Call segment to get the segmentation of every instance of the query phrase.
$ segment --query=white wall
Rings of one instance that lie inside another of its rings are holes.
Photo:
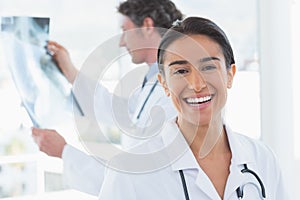
[[[290,13],[292,1],[268,0],[263,1],[259,1],[259,44],[261,87],[261,109],[262,131],[262,140],[275,151],[283,170],[283,176],[288,186],[289,193],[294,197],[294,189],[293,187],[295,182],[294,171],[295,160],[294,153],[294,126],[293,113],[294,109],[293,88],[292,60],[291,19]]]

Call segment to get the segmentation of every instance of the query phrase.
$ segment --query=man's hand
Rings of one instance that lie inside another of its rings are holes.
[[[70,58],[68,51],[61,45],[54,41],[48,41],[47,48],[50,53],[51,54],[53,59],[57,64],[60,69],[64,75],[71,84],[73,84],[78,72],[78,71],[73,64]]]
[[[36,128],[32,128],[32,136],[35,142],[39,147],[40,151],[44,152],[45,153],[50,156],[61,158],[62,158],[62,155],[63,149],[66,144],[66,142],[64,138],[58,133],[54,130],[42,129]]]

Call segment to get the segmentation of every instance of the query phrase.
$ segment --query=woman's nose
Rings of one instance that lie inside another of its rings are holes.
[[[204,88],[206,87],[206,81],[201,73],[202,72],[200,72],[196,69],[194,70],[193,70],[188,79],[189,83],[189,88],[194,90],[195,92],[199,92]]]

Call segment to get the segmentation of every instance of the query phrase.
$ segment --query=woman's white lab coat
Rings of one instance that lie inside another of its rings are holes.
[[[89,100],[88,96],[93,96],[93,91],[88,91],[92,83],[88,81],[87,82],[81,81],[80,84],[80,88],[75,89],[75,94],[86,115],[89,116],[93,114],[92,112],[97,111],[95,112],[97,120],[103,123],[114,125],[116,115],[126,118],[130,118],[134,125],[141,127],[149,126],[152,128],[160,125],[150,122],[159,122],[159,119],[152,121],[150,114],[150,110],[152,116],[157,115],[155,112],[159,112],[159,116],[164,120],[164,118],[169,119],[175,116],[176,113],[170,100],[165,94],[160,84],[156,84],[157,78],[156,76],[158,71],[156,63],[155,66],[151,66],[151,68],[155,68],[156,72],[143,88],[136,91],[130,99],[130,101],[113,96],[107,89],[99,85],[95,94],[95,107],[91,106]],[[104,165],[97,159],[84,153],[70,145],[65,145],[62,156],[64,167],[64,177],[68,186],[74,189],[94,195],[98,195],[103,181],[104,171]],[[127,148],[137,144],[141,140],[135,140],[122,135],[122,143],[123,147]],[[115,103],[114,106],[119,106],[120,110],[122,106],[128,106],[125,113],[117,112],[118,108],[113,108],[111,105],[113,101],[117,101],[120,103]],[[143,106],[143,105],[147,98],[147,103]],[[136,117],[141,113],[138,120]],[[161,115],[163,114],[162,108],[164,111],[165,115]],[[154,89],[151,93],[151,91],[154,85]],[[156,106],[157,109],[152,109]]]
[[[182,149],[183,155],[178,158],[175,156],[171,156],[170,165],[152,172],[139,174],[120,172],[109,169],[99,196],[99,200],[122,200],[126,199],[135,200],[185,200],[182,182],[179,174],[179,170],[183,170],[190,199],[199,199],[203,200],[208,199],[216,200],[221,199],[209,178],[199,166],[192,152],[186,143],[184,142],[185,146],[177,147]],[[261,188],[256,178],[252,175],[248,173],[241,173],[244,164],[247,164],[249,169],[258,174],[264,185],[267,199],[276,200],[284,200],[288,199],[287,195],[284,188],[280,169],[275,157],[271,150],[259,141],[251,139],[245,136],[233,132],[226,126],[227,135],[232,155],[230,169],[230,173],[227,182],[223,199],[234,200],[238,199],[237,197],[236,190],[239,186],[244,187],[244,199],[253,200],[260,199]],[[174,119],[162,130],[162,135],[149,143],[142,145],[141,149],[135,148],[135,152],[147,148],[155,148],[159,149],[169,145],[176,134],[181,135],[181,140],[185,141],[176,124]],[[162,159],[158,160],[151,160],[158,166]]]

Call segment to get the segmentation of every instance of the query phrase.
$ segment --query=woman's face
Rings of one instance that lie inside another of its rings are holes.
[[[202,126],[208,125],[212,119],[221,119],[221,113],[227,99],[227,88],[230,88],[235,71],[235,65],[232,65],[230,69],[226,69],[224,56],[219,45],[208,37],[203,35],[191,35],[188,37],[183,37],[176,40],[167,47],[163,66],[164,64],[165,77],[159,74],[159,79],[164,88],[167,95],[170,96],[178,112],[178,123],[191,123],[195,125]]]

